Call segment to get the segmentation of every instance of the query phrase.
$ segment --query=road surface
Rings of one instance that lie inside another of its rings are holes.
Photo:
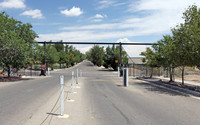
[[[67,112],[71,113],[69,119],[64,120],[60,120],[56,118],[52,119],[48,123],[53,125],[56,124],[85,125],[200,125],[200,99],[186,94],[181,93],[155,85],[150,84],[147,82],[134,79],[129,79],[129,87],[122,87],[122,78],[118,78],[116,72],[105,70],[95,66],[90,61],[84,61],[77,67],[83,71],[82,76],[80,79],[80,93],[73,97],[77,99],[74,104],[66,104],[67,108]],[[63,70],[52,74],[52,77],[34,80],[28,80],[18,84],[0,88],[0,124],[20,124],[31,118],[37,108],[54,95],[59,88],[58,81],[59,74],[65,74],[66,79],[70,79],[71,73]]]
[[[0,83],[0,125],[21,125],[25,122],[32,117],[33,113],[47,101],[59,90],[60,86],[59,81],[59,76],[64,74],[65,78],[65,82],[66,82],[71,78],[70,71],[74,69],[72,68],[68,70],[63,70],[55,72],[52,72],[50,77],[34,78],[28,78],[21,81],[12,83],[13,82],[4,82]]]
[[[84,89],[86,99],[89,103],[92,111],[99,124],[104,125],[196,125],[200,124],[200,118],[199,120],[200,112],[200,102],[199,98],[195,98],[185,94],[174,91],[150,84],[144,81],[130,79],[129,82],[130,85],[127,88],[122,86],[122,79],[116,78],[117,74],[115,74],[110,71],[102,70],[91,65],[85,62],[85,65],[87,65],[87,70],[85,70]]]

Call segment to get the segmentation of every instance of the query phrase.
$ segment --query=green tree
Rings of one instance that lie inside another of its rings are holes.
[[[55,44],[54,47],[56,48],[57,52],[64,51],[64,46],[62,42],[64,42],[62,40],[57,43],[59,44]]]
[[[97,45],[94,45],[96,46],[92,46],[94,47],[90,49],[88,53],[87,51],[87,59],[91,61],[94,65],[100,66],[103,65],[103,59],[105,54],[104,49],[104,47],[101,47]]]
[[[82,61],[86,58],[84,54],[83,54],[78,50],[74,47],[72,46],[66,45],[65,48],[65,53],[67,54],[67,58],[68,58],[66,63],[67,63],[68,68],[70,64],[72,67],[73,65],[78,63]]]
[[[53,46],[49,44],[49,45],[46,46],[46,59],[47,65],[51,67],[52,70],[53,68],[53,64],[57,63],[59,60],[59,54],[54,46]]]
[[[32,64],[36,64],[41,63],[41,62],[44,57],[43,53],[45,52],[41,49],[43,48],[37,43],[35,41],[32,45],[32,49],[31,47],[30,51],[28,55],[29,55],[29,62],[28,63],[32,65]]]
[[[29,24],[24,24],[21,22],[9,17],[5,12],[1,12],[3,13],[0,13],[0,61],[3,66],[3,67],[7,67],[8,71],[8,77],[10,77],[10,69],[11,67],[19,69],[19,68],[24,67],[25,67],[28,62],[29,62],[31,57],[29,55],[32,49],[32,44],[34,43],[34,39],[38,36],[37,35],[31,28],[33,27]]]
[[[153,74],[153,70],[155,67],[159,67],[158,58],[157,53],[152,50],[151,48],[147,47],[145,52],[142,52],[141,55],[146,57],[143,59],[143,62],[146,62],[146,66],[151,68],[151,73],[150,77],[151,79]]]
[[[76,49],[73,51],[74,57],[74,62],[77,63],[81,62],[82,60],[82,55],[80,51]]]
[[[68,64],[67,63],[68,67],[70,66],[73,66],[75,62],[75,57],[74,52],[75,48],[71,45],[72,46],[67,45],[66,44],[65,51],[67,54],[69,58],[69,61],[67,62]]]
[[[200,9],[198,9],[196,5],[192,5],[194,6],[190,6],[183,14],[184,23],[182,23],[174,28],[172,30],[174,41],[175,47],[176,45],[176,49],[177,59],[176,57],[177,64],[182,70],[182,84],[184,84],[184,68],[187,66],[199,66],[200,62]]]
[[[114,52],[113,52],[111,47],[109,45],[106,49],[104,60],[104,62],[103,66],[106,68],[111,67],[112,62],[113,64],[114,58],[113,59],[114,56]]]
[[[153,45],[153,47],[157,56],[156,55],[158,65],[163,67],[167,69],[168,71],[169,69],[170,77],[170,82],[174,81],[174,70],[176,66],[177,68],[176,59],[177,58],[176,53],[177,51],[176,50],[175,43],[174,45],[173,39],[170,35],[166,35],[162,37],[164,38],[160,40],[159,40],[156,45]]]
[[[60,65],[60,69],[61,67],[61,65],[67,63],[69,58],[67,54],[62,50],[63,51],[58,52],[59,58],[58,62]]]
[[[109,45],[106,49],[106,53],[104,59],[104,67],[111,67],[115,70],[117,70],[117,68],[119,65],[120,64],[115,62],[117,59],[119,63],[120,57],[120,46],[114,46],[114,44],[111,48]],[[127,51],[122,50],[121,52],[122,64],[127,64],[128,60],[128,56],[126,52]]]
[[[54,46],[56,49],[58,53],[59,58],[58,62],[60,65],[60,69],[61,67],[61,65],[67,62],[67,57],[68,57],[66,53],[64,51],[64,44],[62,43],[63,41],[62,40],[60,41],[56,44]]]
[[[196,5],[190,6],[189,7],[183,14],[184,23],[182,23],[171,29],[173,35],[172,37],[168,35],[164,36],[165,37],[156,43],[158,44],[153,46],[155,52],[149,49],[145,52],[141,53],[148,58],[147,63],[147,65],[152,66],[155,64],[159,66],[168,67],[170,70],[170,81],[172,81],[172,77],[174,70],[174,68],[178,67],[181,68],[182,72],[182,83],[184,86],[184,68],[187,66],[195,66],[199,67],[200,65],[200,10]]]

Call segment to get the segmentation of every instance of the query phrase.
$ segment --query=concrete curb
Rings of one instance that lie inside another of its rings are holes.
[[[181,87],[171,85],[166,83],[163,81],[159,81],[155,83],[155,82],[148,81],[144,79],[138,79],[146,82],[147,82],[152,85],[163,88],[168,89],[172,90],[170,91],[181,92],[185,94],[189,94],[195,96],[200,97],[200,92],[198,92],[184,88],[179,88]],[[129,77],[129,79],[133,79],[131,78]],[[114,71],[113,73],[115,73]]]
[[[156,82],[158,81],[155,82],[155,81],[150,82],[152,81],[142,80],[144,79],[138,79],[144,81],[152,85],[163,88],[163,87],[167,89],[169,89],[176,92],[182,92],[182,93],[191,95],[195,96],[200,97],[200,92],[195,91],[184,88],[181,88],[177,86],[170,85],[162,81],[158,82],[160,81]]]

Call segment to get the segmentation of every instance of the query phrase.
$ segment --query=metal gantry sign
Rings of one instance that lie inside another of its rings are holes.
[[[38,42],[38,44],[43,44],[44,46],[44,60],[43,65],[46,65],[46,44],[80,44],[78,45],[83,44],[89,44],[98,45],[96,44],[101,45],[119,45],[120,47],[120,61],[119,59],[120,68],[121,70],[122,63],[122,59],[121,55],[122,57],[121,53],[122,49],[122,45],[155,45],[155,43],[124,43],[118,42],[120,43],[108,42],[49,42],[43,41],[45,42]]]

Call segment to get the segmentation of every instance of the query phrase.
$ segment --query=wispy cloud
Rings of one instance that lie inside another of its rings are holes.
[[[125,37],[130,37],[144,35],[149,35],[149,31],[141,31],[139,32],[135,30],[117,31],[106,32],[104,31],[95,31],[86,30],[82,31],[76,31],[62,32],[54,34],[39,34],[39,38],[35,39],[38,41],[46,41],[50,40],[57,41],[61,40],[68,41],[99,41],[111,39],[117,39]]]
[[[90,50],[93,46],[94,45],[72,45],[82,53],[85,53]]]
[[[96,15],[90,18],[91,22],[102,22],[104,18],[107,18],[107,15],[106,14],[102,15],[104,14],[96,14]]]
[[[183,21],[181,17],[183,12],[187,9],[189,5],[195,4],[200,7],[200,1],[190,0],[170,0],[166,1],[156,0],[140,0],[136,3],[130,0],[130,2],[125,11],[129,14],[125,17],[120,17],[120,19],[112,23],[106,23],[87,25],[79,25],[71,27],[65,27],[61,30],[67,30],[56,34],[40,34],[39,41],[46,40],[60,40],[62,39],[68,41],[96,41],[113,39],[128,38],[136,36],[155,35],[170,34],[170,28],[175,27],[179,23]],[[107,0],[101,0],[101,2],[109,5],[109,1]],[[94,16],[99,17],[100,20],[104,16],[99,14]],[[116,2],[116,0],[111,0],[110,2]]]
[[[63,23],[54,22],[50,23],[40,23],[36,22],[38,23],[31,23],[35,26],[52,26],[59,25],[63,25]]]
[[[5,0],[2,2],[0,2],[0,8],[10,8],[21,9],[26,8],[25,1],[26,0]]]
[[[96,25],[90,25],[80,26],[68,27],[64,27],[60,29],[62,30],[102,30],[115,29],[117,25],[118,24],[94,24]]]
[[[104,16],[100,14],[97,14],[96,13],[95,18],[104,18]]]
[[[141,52],[145,51],[147,47],[151,47],[152,46],[144,45],[136,45],[138,46],[134,45],[135,46],[123,46],[123,47],[130,57],[134,57],[138,56],[136,57],[141,56],[141,54],[140,56]],[[117,42],[126,43],[133,43],[133,41],[131,41],[127,38],[122,38],[118,40],[117,41]],[[135,43],[137,43],[136,41]]]
[[[60,11],[61,13],[67,16],[81,16],[79,15],[83,14],[83,12],[80,8],[76,7],[73,6],[70,10],[66,9],[62,11]]]
[[[120,6],[126,4],[126,2],[118,2],[118,0],[101,0],[99,1],[98,2],[98,9],[102,9],[111,7],[112,6]]]
[[[28,16],[32,17],[34,19],[40,19],[44,18],[41,12],[41,10],[37,9],[33,10],[29,10],[22,13],[21,14],[21,15]]]

